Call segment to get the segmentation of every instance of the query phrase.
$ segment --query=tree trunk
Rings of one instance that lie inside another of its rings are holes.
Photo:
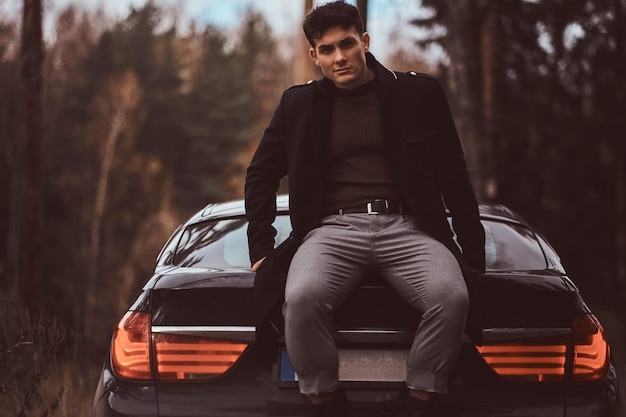
[[[616,162],[616,203],[617,221],[616,233],[617,265],[617,292],[619,296],[618,305],[622,306],[622,314],[626,314],[626,144],[623,139],[623,133],[626,128],[622,114],[613,114],[615,122],[613,137],[617,139],[614,145],[617,151]],[[626,77],[626,30],[624,26],[624,11],[621,0],[613,0],[614,18],[613,30],[616,43],[615,51],[616,59],[616,78],[622,80]],[[615,104],[614,108],[616,112],[622,111],[626,102],[626,87],[622,84],[615,87]]]
[[[367,30],[368,7],[368,0],[357,0],[357,7],[359,11],[362,21],[364,31],[365,30]]]
[[[105,115],[108,129],[94,203],[94,208],[90,228],[90,234],[89,263],[86,286],[85,307],[83,319],[83,334],[88,337],[92,334],[94,327],[94,318],[98,278],[100,263],[102,218],[104,214],[108,190],[108,185],[115,155],[116,146],[126,121],[127,114],[137,103],[139,94],[136,77],[133,73],[128,72],[121,77],[112,79],[104,88],[102,100],[96,103],[95,107],[100,108]]]
[[[10,217],[9,224],[17,225],[10,232],[8,245],[13,245],[9,251],[9,272],[12,277],[12,290],[16,295],[21,294],[28,308],[41,308],[43,222],[42,152],[43,132],[43,64],[44,56],[42,34],[42,9],[41,0],[23,0],[22,36],[20,54],[24,101],[25,105],[23,139],[18,141],[13,147],[17,164],[13,164]]]
[[[462,141],[467,162],[475,191],[479,200],[484,200],[486,194],[484,189],[486,174],[484,170],[484,158],[482,150],[484,137],[482,124],[483,116],[481,70],[479,29],[480,21],[476,0],[447,0],[445,27],[450,28],[445,44],[450,60],[449,73],[450,100],[456,124]]]
[[[102,164],[98,181],[95,199],[93,215],[91,220],[90,233],[89,265],[88,269],[86,291],[86,306],[84,314],[84,334],[88,337],[92,334],[93,328],[94,309],[95,307],[100,254],[101,229],[102,219],[104,211],[108,187],[108,183],[115,154],[116,144],[123,126],[126,110],[124,103],[120,103],[111,120],[110,127],[105,146],[105,151],[102,160]]]
[[[497,3],[483,1],[481,8],[484,23],[480,27],[480,47],[481,57],[483,118],[484,136],[478,145],[480,166],[482,170],[483,185],[482,198],[487,201],[497,201],[497,190],[496,172],[497,168],[495,164],[497,157],[496,151],[498,139],[498,122],[499,118],[497,112],[500,107],[498,90],[499,66],[499,47],[498,43],[499,35]]]
[[[311,47],[307,39],[302,30],[300,30],[300,48],[296,49],[295,63],[296,61],[295,78],[295,83],[298,84],[307,82],[321,77],[319,71],[310,57],[308,52]],[[313,7],[313,0],[304,0],[303,20]]]
[[[617,170],[616,186],[617,202],[616,206],[617,212],[616,242],[617,250],[617,293],[621,299],[617,300],[619,305],[623,306],[626,301],[626,172],[625,153],[623,149],[620,149],[617,159]],[[626,312],[626,307],[622,307],[625,314]]]

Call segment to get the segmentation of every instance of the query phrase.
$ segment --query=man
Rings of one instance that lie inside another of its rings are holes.
[[[447,393],[447,379],[455,361],[465,329],[469,300],[466,282],[469,269],[476,274],[485,271],[484,232],[480,224],[476,199],[472,190],[461,146],[442,88],[434,78],[419,73],[402,74],[386,70],[369,52],[370,37],[363,29],[357,8],[341,1],[318,6],[306,18],[302,26],[311,45],[310,55],[323,74],[323,79],[285,91],[247,171],[245,195],[252,271],[257,271],[255,286],[266,285],[265,280],[275,280],[280,263],[289,265],[284,294],[283,314],[287,349],[299,379],[300,391],[309,397],[316,416],[348,416],[346,395],[338,388],[338,357],[332,334],[331,313],[356,289],[365,270],[375,267],[392,288],[423,314],[407,362],[407,392],[393,415],[400,416],[427,416],[436,393]],[[284,260],[273,250],[275,231],[273,226],[279,180],[288,174],[293,248]],[[462,254],[454,243],[446,218],[442,197],[450,211]]]

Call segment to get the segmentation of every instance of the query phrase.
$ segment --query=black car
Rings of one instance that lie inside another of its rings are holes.
[[[95,396],[92,416],[210,416],[214,417],[305,416],[310,413],[297,388],[297,378],[280,337],[273,345],[255,346],[255,317],[253,305],[253,282],[256,275],[250,271],[243,200],[209,205],[177,229],[159,254],[154,274],[117,325]],[[525,222],[502,205],[481,205],[480,214],[486,233],[487,272],[475,277],[476,300],[473,307],[482,320],[483,345],[476,346],[466,337],[450,382],[450,394],[439,397],[435,406],[440,417],[534,416],[551,417],[623,417],[615,370],[601,324],[588,308],[551,246]],[[334,316],[335,336],[340,352],[340,379],[350,401],[351,413],[356,416],[385,416],[389,405],[404,384],[407,353],[420,316],[372,273]],[[290,226],[287,196],[277,198],[278,214],[275,223],[278,244],[289,236]],[[273,317],[277,324],[281,315],[279,306]]]

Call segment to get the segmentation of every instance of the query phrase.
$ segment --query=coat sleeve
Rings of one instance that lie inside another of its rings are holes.
[[[285,93],[279,104],[270,123],[264,133],[257,149],[247,170],[245,185],[245,201],[246,215],[249,222],[248,229],[248,241],[251,264],[267,255],[273,250],[276,231],[272,225],[276,216],[276,195],[280,181],[287,173],[287,159],[284,138],[284,103]]]
[[[478,271],[485,272],[485,233],[480,221],[477,201],[472,187],[461,144],[449,107],[445,94],[439,82],[433,79],[432,101],[438,139],[436,143],[437,151],[437,177],[444,201],[451,214],[453,228],[457,236],[457,240],[462,250],[464,258],[469,267]]]

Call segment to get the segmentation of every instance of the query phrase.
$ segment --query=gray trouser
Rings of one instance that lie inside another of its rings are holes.
[[[467,290],[459,264],[453,254],[442,244],[423,231],[413,217],[402,215],[347,214],[330,216],[323,219],[322,224],[307,235],[292,260],[287,279],[283,309],[287,350],[299,378],[300,391],[305,394],[314,394],[332,391],[338,387],[338,354],[332,335],[331,313],[357,288],[366,269],[375,266],[387,282],[411,305],[423,313],[407,361],[407,385],[412,388],[441,393],[447,392],[448,377],[457,357],[463,336],[469,302]]]

